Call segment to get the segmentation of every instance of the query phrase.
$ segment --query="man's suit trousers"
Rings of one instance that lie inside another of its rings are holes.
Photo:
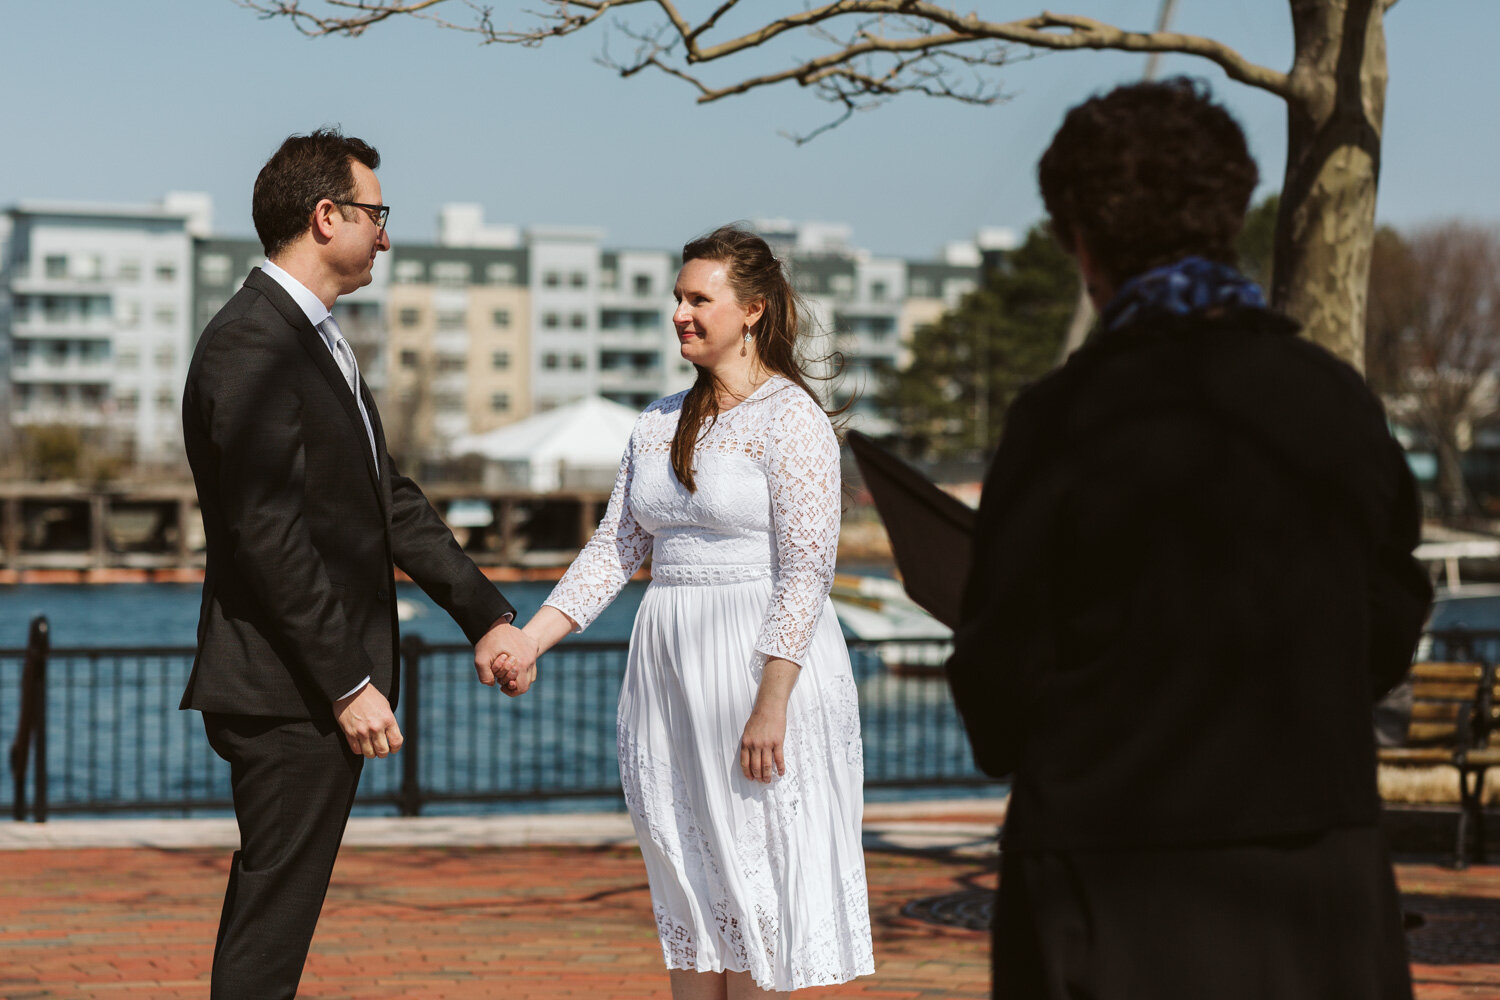
[[[211,1000],[282,1000],[295,995],[358,784],[364,758],[353,753],[334,722],[204,713],[205,730],[213,750],[230,764],[234,805],[242,846],[233,856],[212,968]]]

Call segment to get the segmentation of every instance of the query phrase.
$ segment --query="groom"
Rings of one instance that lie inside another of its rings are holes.
[[[419,488],[392,465],[375,403],[330,310],[337,298],[369,283],[376,254],[389,249],[375,148],[328,129],[288,138],[259,172],[252,197],[253,221],[268,258],[204,329],[189,369],[183,404],[184,435],[207,535],[207,562],[195,663],[180,707],[201,710],[212,749],[228,762],[242,847],[233,856],[214,956],[211,995],[216,1000],[294,997],[365,759],[397,752],[403,740],[393,712],[399,683],[394,567],[400,567],[452,616],[476,647],[475,666],[483,682],[494,683],[491,665],[502,653],[523,667],[535,661],[535,645],[510,623],[514,609],[465,555]]]

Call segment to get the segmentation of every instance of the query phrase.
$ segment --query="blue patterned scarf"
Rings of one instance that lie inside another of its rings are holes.
[[[1265,299],[1259,286],[1232,267],[1197,256],[1189,256],[1172,263],[1140,274],[1123,284],[1103,310],[1101,316],[1101,329],[1110,331],[1118,329],[1152,311],[1183,315],[1214,307],[1265,307]]]

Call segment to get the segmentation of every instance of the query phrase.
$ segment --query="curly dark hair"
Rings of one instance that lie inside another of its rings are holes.
[[[1116,283],[1191,254],[1232,265],[1236,263],[1235,243],[1259,175],[1240,126],[1223,107],[1213,102],[1207,84],[1180,76],[1164,81],[1129,84],[1071,108],[1038,165],[1041,192],[1054,232],[1064,246],[1076,251],[1080,239],[1097,266]]]
[[[336,202],[353,200],[357,188],[351,163],[356,160],[374,171],[379,166],[380,156],[376,149],[359,138],[343,135],[337,127],[319,129],[307,135],[293,135],[287,138],[261,169],[255,181],[252,199],[252,218],[267,257],[273,256],[291,244],[309,228],[311,211],[324,197]],[[352,209],[340,206],[345,218],[352,218]]]

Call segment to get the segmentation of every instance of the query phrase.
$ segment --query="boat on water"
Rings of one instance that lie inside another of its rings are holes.
[[[879,642],[878,654],[889,672],[898,676],[919,677],[942,677],[944,663],[951,652],[952,631],[908,598],[900,582],[889,578],[838,574],[830,594],[847,638]]]

